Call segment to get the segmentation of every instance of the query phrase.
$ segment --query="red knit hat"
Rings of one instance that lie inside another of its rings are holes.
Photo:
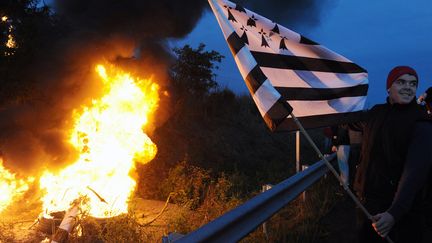
[[[418,76],[416,72],[413,68],[406,66],[397,66],[390,71],[387,78],[387,81],[386,86],[388,90],[392,85],[394,81],[395,81],[401,76],[405,74],[409,74],[415,76],[418,81]]]

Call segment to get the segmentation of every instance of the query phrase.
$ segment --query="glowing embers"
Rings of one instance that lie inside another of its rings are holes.
[[[45,213],[68,210],[73,201],[83,197],[87,198],[84,210],[90,215],[96,217],[110,217],[127,212],[127,202],[129,197],[134,190],[136,184],[134,180],[129,174],[134,167],[134,162],[145,163],[153,159],[157,151],[157,147],[143,131],[143,127],[148,123],[149,119],[157,109],[159,98],[159,86],[150,79],[142,80],[113,67],[106,68],[99,64],[96,69],[104,85],[104,95],[99,99],[93,101],[91,106],[84,107],[74,112],[74,127],[70,133],[70,141],[79,152],[79,157],[76,162],[56,174],[46,171],[41,178],[40,183],[41,189],[46,190],[46,195],[43,199],[43,207]]]
[[[12,22],[7,16],[3,16],[2,15],[1,20],[2,23],[7,25],[7,36],[8,38],[5,44],[5,46],[9,49],[4,52],[5,57],[6,56],[9,56],[14,54],[14,50],[12,50],[18,47],[18,46],[13,35],[12,35],[14,27],[13,28]]]

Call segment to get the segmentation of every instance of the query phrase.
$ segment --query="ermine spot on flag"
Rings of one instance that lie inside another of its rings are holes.
[[[366,70],[344,57],[307,38],[239,5],[226,0],[209,0],[210,4],[232,53],[242,76],[265,122],[272,131],[289,131],[298,129],[290,116],[291,112],[298,118],[305,128],[313,128],[345,123],[357,118],[357,114],[363,110],[368,88],[368,75]]]

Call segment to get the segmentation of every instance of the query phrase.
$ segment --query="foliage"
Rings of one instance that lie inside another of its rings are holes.
[[[141,226],[137,219],[133,213],[127,214],[108,219],[99,219],[87,217],[81,221],[75,231],[71,233],[68,242],[74,243],[75,242],[104,242],[108,243],[127,242],[149,242],[153,240],[147,228]]]
[[[228,210],[240,204],[241,200],[236,196],[233,190],[233,184],[223,174],[211,180],[209,172],[191,165],[184,161],[175,166],[170,172],[169,175],[162,184],[161,191],[172,191],[174,196],[172,202],[177,203],[183,206],[194,210],[194,214],[180,214],[169,222],[169,230],[177,232],[186,233],[206,223],[219,216]]]
[[[336,192],[338,188],[336,180],[332,177],[322,179],[306,191],[304,200],[302,195],[282,209],[269,220],[266,223],[267,231],[267,235],[264,234],[262,226],[258,228],[246,238],[241,241],[243,242],[295,242],[317,242],[325,236],[327,229],[320,222],[323,216],[325,216],[335,204],[336,200]]]
[[[196,209],[210,202],[214,203],[226,203],[236,197],[232,184],[226,177],[224,173],[217,177],[210,177],[211,172],[189,164],[185,161],[183,161],[170,170],[167,178],[161,183],[159,190],[161,190],[161,194],[174,193],[171,202],[179,204],[190,209]]]
[[[56,37],[62,36],[66,32],[68,28],[58,20],[56,16],[51,13],[48,6],[38,6],[38,0],[9,0],[3,1],[0,5],[0,18],[7,17],[7,21],[0,21],[0,104],[7,102],[19,102],[26,99],[32,92],[33,80],[27,76],[23,68],[33,66],[35,60],[33,59],[37,52],[52,44]],[[9,38],[13,38],[16,47],[8,47],[6,44]]]
[[[262,227],[258,227],[255,231],[241,241],[244,242],[315,242],[325,236],[327,229],[319,221],[325,216],[335,204],[338,187],[336,180],[332,177],[328,177],[320,180],[306,192],[306,200],[304,201],[302,195],[277,213],[271,219],[266,222],[268,235],[264,234]],[[238,198],[233,191],[233,184],[225,175],[221,175],[216,183],[214,182],[209,184],[207,191],[203,196],[201,204],[194,209],[193,213],[180,213],[169,222],[169,232],[177,232],[186,234],[196,229],[244,202],[244,200]],[[202,175],[204,171],[186,167],[192,167],[183,161],[170,172],[170,177],[165,180],[164,185],[168,181],[175,182],[182,191],[184,187],[180,183],[187,181],[187,177],[193,178]],[[177,173],[180,171],[189,171],[188,177],[185,173]],[[188,201],[188,197],[182,197],[182,202]],[[191,202],[196,202],[196,198],[190,197]],[[194,179],[189,179],[189,181],[200,181]],[[256,192],[249,196],[252,196],[258,192]],[[186,206],[191,204],[185,203]]]
[[[16,1],[8,1],[2,5],[1,17],[7,17],[7,21],[2,21],[1,28],[2,28],[1,37],[1,43],[6,43],[9,35],[13,36],[18,48],[11,48],[4,45],[0,45],[0,53],[4,54],[9,57],[12,58],[14,54],[29,54],[29,51],[34,51],[36,47],[40,47],[43,42],[47,40],[47,36],[43,36],[54,23],[54,20],[50,14],[48,6],[38,7],[37,4],[38,1],[34,0],[20,0]]]
[[[191,209],[195,209],[201,204],[205,194],[211,182],[210,176],[208,172],[198,167],[192,166],[187,165],[186,161],[181,162],[175,167],[169,171],[168,176],[162,183],[160,187],[161,192],[164,196],[173,192],[173,196],[171,201],[177,204],[187,207]]]
[[[156,129],[151,139],[158,145],[158,153],[152,162],[139,168],[140,179],[137,194],[145,198],[154,198],[163,199],[167,197],[169,192],[157,190],[153,189],[159,180],[168,176],[168,171],[181,161],[186,161],[197,167],[211,171],[211,176],[225,172],[226,177],[233,181],[234,186],[242,198],[257,190],[264,184],[275,184],[292,175],[295,169],[295,133],[271,133],[265,125],[250,97],[242,96],[238,97],[228,90],[221,90],[210,94],[203,103],[199,103],[187,108],[188,110],[173,117],[164,124]],[[301,159],[305,165],[320,160],[302,138]],[[315,141],[323,141],[323,136],[320,130],[310,131]],[[322,143],[317,145],[322,148]]]
[[[173,84],[177,94],[183,97],[193,96],[193,99],[197,99],[201,98],[217,87],[214,74],[212,69],[217,68],[214,62],[221,62],[223,56],[215,51],[204,51],[205,45],[201,43],[196,49],[194,49],[188,45],[181,48],[174,48],[174,52],[177,56],[177,60],[171,69]]]

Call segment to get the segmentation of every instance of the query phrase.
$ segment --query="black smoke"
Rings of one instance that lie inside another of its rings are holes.
[[[337,4],[338,0],[265,0],[233,0],[233,2],[237,3],[250,10],[268,18],[289,28],[304,27],[315,27],[319,25],[323,16],[333,7]]]

